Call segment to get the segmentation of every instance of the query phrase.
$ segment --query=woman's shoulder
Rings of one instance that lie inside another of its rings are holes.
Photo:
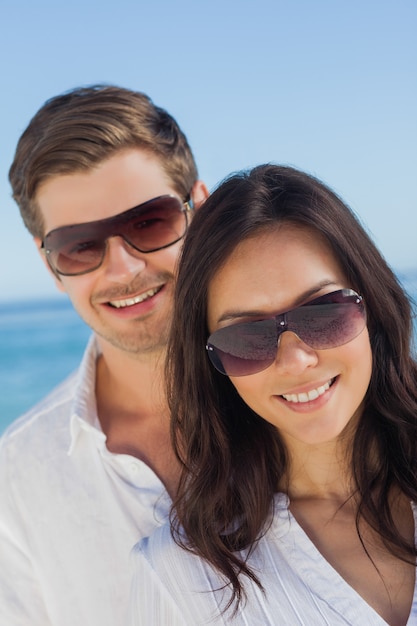
[[[224,598],[224,582],[207,562],[177,544],[172,535],[169,522],[154,531],[152,535],[140,541],[134,548],[132,553],[134,573],[131,600],[131,613],[134,617],[131,624],[138,625],[156,623],[154,612],[157,611],[159,620],[162,610],[169,618],[169,622],[175,626],[209,624],[213,625],[224,624],[220,608]],[[157,623],[168,623],[163,621]]]
[[[175,541],[172,535],[170,523],[166,522],[155,530],[151,535],[142,539],[134,546],[133,553],[134,559],[144,558],[150,563],[156,565],[162,565],[168,557],[178,558],[184,551]]]
[[[178,535],[174,540],[171,524],[167,522],[155,530],[150,536],[144,538],[136,544],[133,550],[133,560],[145,559],[152,568],[160,574],[170,576],[180,568],[195,579],[196,572],[200,572],[206,582],[211,580],[217,587],[221,576],[203,559],[195,555],[191,549],[187,549],[188,542],[185,533],[179,528]],[[289,502],[288,497],[282,493],[277,493],[274,499],[274,510],[272,526],[274,530],[272,537],[276,536],[278,527],[288,532],[289,520],[288,506]],[[272,539],[268,530],[263,536],[261,544]]]
[[[133,557],[137,568],[139,561],[144,560],[153,571],[157,573],[158,577],[168,588],[174,586],[177,590],[179,586],[189,589],[201,587],[206,590],[211,581],[218,586],[219,578],[212,568],[203,560],[187,549],[177,543],[172,534],[169,522],[158,528],[149,536],[137,543],[133,551]],[[180,535],[179,539],[183,541],[186,547],[185,535]]]

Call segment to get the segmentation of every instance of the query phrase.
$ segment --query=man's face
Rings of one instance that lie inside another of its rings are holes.
[[[97,333],[103,352],[109,344],[124,352],[139,354],[156,351],[165,346],[170,322],[173,294],[175,268],[182,241],[161,250],[144,254],[133,249],[120,237],[111,237],[107,242],[107,249],[102,265],[92,272],[77,276],[60,276],[57,282],[59,288],[67,293],[82,319]],[[138,149],[129,149],[116,154],[89,172],[53,176],[40,186],[36,198],[45,222],[45,234],[59,227],[104,219],[116,215],[155,197],[166,194],[179,196],[156,157]]]

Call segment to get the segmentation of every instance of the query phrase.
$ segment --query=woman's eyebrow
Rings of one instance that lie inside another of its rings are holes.
[[[231,321],[242,318],[258,318],[261,316],[270,315],[265,313],[265,310],[252,309],[248,310],[240,308],[242,309],[230,309],[223,312],[217,320],[217,324],[226,321]],[[281,312],[283,313],[297,307],[306,302],[314,296],[318,294],[323,288],[330,286],[336,286],[340,285],[333,280],[325,279],[308,289],[299,295],[294,302],[292,307]]]

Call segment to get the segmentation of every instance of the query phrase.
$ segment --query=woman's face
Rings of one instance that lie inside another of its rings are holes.
[[[363,400],[371,378],[372,356],[368,332],[366,327],[357,337],[342,346],[323,350],[312,349],[292,332],[282,333],[274,364],[263,371],[249,375],[229,378],[242,398],[257,414],[278,428],[288,446],[292,440],[314,445],[335,440],[350,422],[361,414]],[[291,309],[322,295],[344,288],[353,288],[347,282],[339,265],[327,243],[314,231],[288,224],[283,225],[241,242],[211,281],[208,296],[208,323],[210,333],[225,326],[271,316]]]

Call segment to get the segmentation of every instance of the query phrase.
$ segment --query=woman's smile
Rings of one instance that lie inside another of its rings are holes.
[[[310,402],[315,400],[324,394],[328,390],[335,380],[334,378],[322,384],[318,385],[311,389],[307,391],[293,392],[281,395],[287,402],[294,403],[305,403]]]

